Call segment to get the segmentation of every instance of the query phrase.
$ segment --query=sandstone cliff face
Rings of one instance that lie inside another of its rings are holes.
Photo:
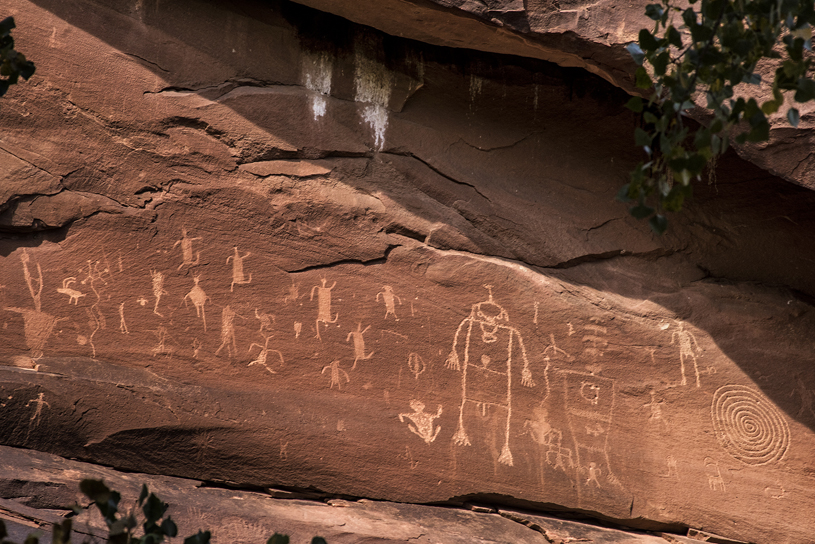
[[[813,330],[815,194],[771,176],[731,154],[721,160],[715,184],[697,186],[694,202],[659,239],[633,220],[613,198],[637,158],[624,91],[582,69],[559,67],[539,59],[447,48],[399,38],[294,4],[265,2],[12,1],[8,8],[19,24],[19,47],[38,63],[38,76],[0,103],[2,176],[0,334],[1,442],[133,470],[258,486],[286,486],[394,501],[429,502],[476,497],[571,509],[645,528],[695,528],[754,542],[807,542],[815,527],[807,515],[788,522],[814,500]]]

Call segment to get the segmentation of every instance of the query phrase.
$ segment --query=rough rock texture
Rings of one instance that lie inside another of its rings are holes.
[[[813,330],[815,193],[773,177],[731,154],[721,160],[715,185],[700,185],[689,211],[672,219],[670,234],[655,238],[613,198],[636,159],[625,92],[585,71],[518,57],[451,49],[396,38],[288,2],[11,1],[8,10],[19,22],[19,46],[38,64],[38,75],[0,103],[1,214],[0,267],[0,442],[138,471],[263,487],[314,488],[328,493],[410,502],[486,499],[530,507],[558,507],[647,529],[690,528],[753,542],[807,542],[815,529],[807,510],[815,499]]]
[[[320,535],[332,543],[392,543],[405,542],[459,544],[507,542],[530,544],[582,542],[600,542],[620,544],[692,544],[699,541],[668,533],[632,532],[513,509],[497,509],[490,506],[469,504],[458,507],[437,507],[335,497],[313,493],[308,501],[304,495],[275,489],[256,489],[252,491],[209,486],[199,481],[123,472],[40,453],[0,446],[0,517],[11,529],[11,534],[20,542],[33,531],[48,532],[53,523],[62,521],[73,503],[85,505],[89,502],[79,490],[77,477],[103,479],[109,487],[123,494],[122,509],[131,508],[143,483],[169,505],[168,513],[178,525],[180,535],[186,536],[201,530],[211,530],[214,543],[255,544],[263,542],[275,532],[289,535],[293,543],[309,542],[313,536]],[[96,509],[74,518],[75,541],[79,542],[88,535],[107,536],[107,529]]]

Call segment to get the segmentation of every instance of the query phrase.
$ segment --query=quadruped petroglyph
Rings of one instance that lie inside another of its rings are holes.
[[[726,492],[726,485],[722,477],[718,462],[707,456],[704,461],[705,469],[708,479],[708,486],[711,491],[717,491]]]
[[[514,462],[510,448],[510,426],[512,419],[512,400],[513,372],[520,366],[521,385],[532,388],[536,386],[521,335],[518,330],[509,325],[509,317],[505,309],[494,301],[491,285],[486,285],[489,292],[488,300],[473,305],[469,316],[460,323],[454,336],[452,349],[446,361],[446,368],[462,372],[461,402],[457,429],[453,439],[456,444],[466,446],[472,445],[465,427],[464,412],[467,403],[473,403],[485,410],[489,406],[506,411],[504,441],[498,461],[503,464],[513,466]]]
[[[57,288],[57,292],[63,294],[67,295],[69,297],[68,304],[78,305],[79,298],[87,296],[86,294],[70,287],[77,281],[76,277],[69,277],[64,279],[63,280],[61,288]]]

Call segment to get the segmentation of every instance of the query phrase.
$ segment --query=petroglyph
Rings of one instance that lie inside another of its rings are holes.
[[[506,410],[505,434],[503,446],[498,461],[503,464],[513,466],[513,459],[510,447],[510,427],[512,416],[513,355],[520,356],[522,362],[521,371],[521,384],[526,387],[535,387],[522,337],[517,330],[509,325],[509,317],[505,309],[493,300],[492,286],[485,285],[489,292],[488,300],[473,305],[469,316],[460,323],[454,336],[452,349],[446,361],[446,368],[462,372],[462,396],[457,430],[452,439],[459,445],[471,445],[464,423],[464,409],[468,402],[474,403],[485,411],[487,406],[494,406]],[[461,340],[464,344],[463,355],[459,354]]]
[[[614,381],[608,378],[572,371],[561,371],[564,381],[564,395],[567,417],[574,443],[575,463],[577,468],[578,496],[580,498],[584,490],[591,490],[589,484],[593,481],[591,467],[596,469],[595,477],[603,473],[605,481],[620,486],[619,482],[611,469],[608,454],[608,437],[612,422],[613,409],[615,404]],[[580,471],[589,473],[588,479],[581,477]]]
[[[552,429],[546,436],[546,440],[545,444],[548,448],[546,452],[546,462],[556,470],[559,469],[565,473],[569,469],[574,468],[574,462],[571,449],[563,447],[562,442],[562,432],[557,429]]]
[[[267,362],[268,354],[273,353],[277,354],[279,361],[279,367],[282,367],[285,363],[282,353],[277,350],[269,349],[268,344],[273,335],[265,336],[265,343],[262,345],[256,343],[252,343],[249,348],[249,354],[256,347],[261,348],[257,358],[249,363],[247,366],[261,365],[268,371],[273,374],[277,373],[271,368]]]
[[[813,407],[813,399],[815,390],[808,388],[800,375],[797,375],[797,386],[790,394],[790,396],[798,395],[800,398],[801,406],[796,416],[796,417],[801,418],[807,411],[815,419],[815,410]]]
[[[318,304],[318,313],[315,324],[316,326],[317,338],[321,340],[319,327],[320,323],[329,324],[336,323],[338,317],[338,313],[334,317],[332,321],[331,316],[331,306],[332,296],[331,291],[336,285],[336,280],[331,287],[326,287],[326,278],[321,278],[322,286],[315,286],[311,289],[310,300],[313,300],[315,291],[317,292]]]
[[[417,381],[419,377],[426,369],[426,365],[424,361],[420,355],[416,353],[410,353],[408,357],[408,366],[410,371],[414,376]]]
[[[346,342],[353,340],[354,352],[354,362],[352,368],[354,370],[359,360],[368,360],[374,355],[374,351],[368,354],[365,354],[365,344],[363,335],[371,328],[369,326],[362,330],[361,323],[358,323],[358,327],[356,331],[350,331],[346,339]]]
[[[39,425],[39,419],[42,413],[43,405],[51,407],[49,403],[44,400],[44,393],[41,391],[36,399],[31,399],[27,402],[25,406],[28,407],[33,403],[37,404],[34,412],[30,418],[30,423],[36,422],[37,425]]]
[[[57,292],[63,294],[67,295],[69,297],[68,304],[78,305],[79,298],[87,296],[83,293],[70,287],[72,284],[76,283],[76,277],[69,277],[64,279],[63,280],[61,288],[57,288]]]
[[[705,471],[708,477],[708,485],[710,490],[726,492],[726,486],[721,474],[718,463],[710,457],[705,457]]]
[[[282,460],[288,460],[288,449],[289,441],[285,442],[284,444],[281,439],[280,444],[280,449],[279,458]]]
[[[667,472],[666,474],[661,474],[662,477],[671,478],[675,479],[679,481],[678,467],[676,458],[672,455],[668,455],[666,458]]]
[[[588,486],[593,483],[599,488],[601,487],[598,477],[602,474],[601,470],[595,462],[590,462],[587,469],[588,473],[588,477],[586,480],[586,485]]]
[[[536,326],[538,325],[538,321],[539,303],[540,302],[536,301],[534,303],[534,313],[533,322]]]
[[[36,312],[41,312],[41,296],[43,288],[43,280],[42,271],[38,262],[36,266],[38,274],[37,278],[32,277],[28,265],[31,259],[24,247],[21,254],[21,259],[23,267],[23,271],[24,277],[33,301]]]
[[[153,313],[161,317],[165,317],[158,311],[160,300],[162,296],[169,293],[164,290],[164,282],[165,278],[164,274],[155,270],[150,270],[152,285],[152,290],[155,301]]]
[[[650,394],[650,402],[642,406],[650,409],[649,420],[648,419],[649,424],[658,424],[667,427],[667,423],[663,417],[662,408],[663,400],[656,400],[655,396],[655,392],[651,391]]]
[[[263,331],[265,330],[272,331],[272,324],[276,322],[276,316],[272,314],[264,313],[260,313],[257,307],[254,311],[255,318],[260,322],[260,327],[258,333],[262,335]]]
[[[205,312],[205,305],[207,300],[210,300],[203,289],[199,284],[200,280],[200,275],[196,275],[193,277],[194,285],[188,293],[184,297],[183,301],[186,307],[188,298],[192,302],[196,310],[196,316],[202,318],[204,331],[207,331]]]
[[[340,360],[335,360],[333,361],[322,369],[321,374],[325,374],[326,370],[330,370],[330,390],[335,384],[341,391],[341,376],[345,376],[346,383],[350,383],[350,378],[346,371],[340,368]]]
[[[386,284],[376,296],[376,300],[378,303],[380,296],[381,296],[386,308],[385,319],[390,315],[392,315],[396,321],[400,321],[395,312],[395,304],[396,300],[401,305],[402,303],[401,299],[393,292],[393,288]]]
[[[685,362],[688,359],[692,359],[696,378],[696,384],[697,388],[701,387],[700,380],[700,374],[697,362],[697,351],[701,357],[701,350],[695,337],[692,332],[685,330],[683,321],[675,320],[677,330],[672,333],[671,344],[678,343],[679,349],[681,378],[680,385],[687,385]]]
[[[165,327],[159,324],[158,330],[152,331],[156,334],[157,340],[157,345],[152,350],[153,357],[160,355],[171,355],[174,350],[166,345],[167,340],[172,338]]]
[[[217,357],[223,348],[227,349],[228,358],[233,358],[233,354],[237,353],[236,338],[235,339],[234,321],[235,317],[242,317],[238,315],[227,305],[222,309],[221,332],[221,343],[218,349],[216,350],[215,354]]]
[[[288,290],[288,294],[284,298],[284,303],[287,304],[290,302],[295,302],[299,297],[299,284],[293,282],[291,286],[290,286]]]
[[[715,432],[720,444],[731,456],[749,465],[763,465],[781,460],[789,447],[790,439],[790,431],[788,425],[781,412],[767,399],[756,390],[746,386],[736,385],[724,385],[715,392],[711,406],[711,415]]]
[[[24,333],[26,340],[26,344],[29,349],[31,358],[36,360],[42,357],[44,347],[54,328],[57,323],[68,318],[59,318],[41,311],[41,295],[43,288],[43,281],[41,268],[39,264],[36,265],[38,274],[37,278],[32,277],[29,270],[30,257],[24,247],[21,256],[24,277],[34,304],[34,310],[25,308],[9,307],[4,308],[5,310],[21,314],[24,321]]]
[[[582,337],[582,342],[586,345],[583,352],[584,357],[591,359],[595,359],[603,356],[605,351],[608,346],[608,342],[605,336],[608,332],[607,327],[600,325],[601,321],[600,318],[592,317],[589,324],[584,325],[583,329],[588,332]]]
[[[199,339],[198,338],[194,338],[192,343],[193,351],[193,357],[197,359],[200,350],[203,346]]]
[[[120,318],[120,332],[123,334],[130,334],[126,324],[124,311],[125,301],[118,305],[118,311]]]
[[[232,268],[232,280],[230,290],[232,293],[234,290],[234,286],[236,285],[250,284],[252,280],[252,274],[250,273],[247,279],[245,274],[243,261],[251,255],[251,252],[247,252],[244,256],[240,256],[237,245],[234,248],[234,254],[226,259],[226,264],[228,264],[231,259],[233,263]]]
[[[82,285],[88,285],[96,298],[96,299],[89,309],[85,309],[89,317],[89,325],[92,331],[88,338],[88,342],[92,349],[92,357],[95,358],[96,352],[94,341],[94,337],[99,330],[106,328],[106,320],[100,309],[101,295],[96,286],[96,282],[108,283],[104,279],[105,274],[110,274],[109,265],[100,270],[100,261],[93,262],[88,260],[84,278],[81,282]]]
[[[778,500],[782,499],[786,495],[786,491],[782,484],[778,481],[776,481],[775,487],[771,486],[765,487],[764,492],[765,496],[767,496],[773,499]]]
[[[295,338],[298,339],[302,330],[302,323],[300,322],[295,322],[293,326],[295,333]]]
[[[201,237],[189,237],[186,228],[182,228],[182,238],[176,241],[173,246],[173,249],[180,244],[182,252],[182,262],[177,269],[178,270],[185,266],[194,266],[199,264],[200,260],[200,252],[193,252],[193,242],[202,239]]]
[[[402,459],[408,461],[409,465],[412,470],[416,469],[420,461],[414,461],[413,458],[412,453],[409,446],[406,446],[405,453],[400,455],[396,458]]]
[[[425,404],[419,400],[413,399],[410,402],[410,406],[414,413],[409,413],[399,414],[399,420],[404,423],[404,418],[408,419],[413,423],[408,425],[409,430],[424,440],[428,444],[434,442],[442,426],[434,427],[434,421],[442,415],[442,406],[439,405],[436,414],[429,414],[424,412]]]

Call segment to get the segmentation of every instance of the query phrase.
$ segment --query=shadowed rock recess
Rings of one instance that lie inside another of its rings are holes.
[[[720,542],[805,543],[815,536],[815,356],[815,192],[773,176],[732,153],[720,159],[712,182],[696,184],[693,201],[659,238],[613,198],[639,156],[631,140],[638,118],[623,108],[631,80],[620,47],[643,7],[532,2],[308,2],[315,7],[260,0],[6,0],[2,14],[15,16],[17,47],[37,63],[37,75],[0,101],[0,427],[0,512],[58,511],[75,500],[80,477],[103,475],[129,492],[141,479],[27,450],[158,476],[150,481],[170,503],[183,503],[201,481],[218,489],[198,495],[181,517],[214,529],[216,542],[261,542],[275,530],[302,535],[323,530],[335,542],[570,542],[686,542],[685,534]],[[620,533],[597,526],[570,533],[564,522],[527,513],[532,510],[568,513],[649,532]],[[345,509],[229,490],[225,486],[320,498]],[[488,504],[484,514],[452,508],[468,503]],[[243,515],[230,497],[242,497],[255,518]],[[445,508],[394,503],[447,504]]]

